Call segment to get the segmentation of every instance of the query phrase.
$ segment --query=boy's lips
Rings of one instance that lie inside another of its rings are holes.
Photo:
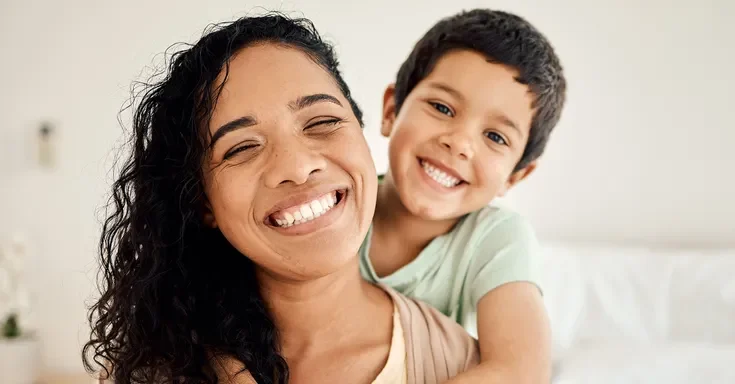
[[[468,183],[463,180],[458,178],[438,167],[428,160],[418,159],[417,163],[419,176],[424,182],[434,190],[443,194],[450,192],[456,192],[458,191],[468,184]]]
[[[453,168],[437,160],[426,157],[418,157],[419,163],[423,166],[427,164],[450,177],[454,178],[461,183],[467,183],[466,179],[461,176],[460,173]]]

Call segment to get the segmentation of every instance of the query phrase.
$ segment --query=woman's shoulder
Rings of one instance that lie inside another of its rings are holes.
[[[479,363],[479,347],[477,341],[467,333],[465,329],[448,317],[426,303],[407,297],[384,285],[379,285],[391,296],[398,311],[406,343],[408,375],[409,383],[440,383],[453,377]]]

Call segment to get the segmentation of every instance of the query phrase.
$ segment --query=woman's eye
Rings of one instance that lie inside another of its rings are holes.
[[[343,122],[345,120],[338,118],[330,118],[326,119],[323,119],[312,122],[307,125],[303,130],[308,130],[316,128],[330,128],[335,126]]]
[[[447,106],[441,103],[435,102],[430,102],[429,104],[435,109],[439,112],[445,115],[452,117],[454,117],[454,114],[451,109]]]
[[[494,132],[488,132],[484,135],[492,141],[498,144],[503,145],[507,145],[507,141],[500,135]]]
[[[224,160],[226,160],[238,154],[239,153],[246,151],[257,146],[256,144],[246,144],[239,146],[232,149],[227,152],[224,156]]]

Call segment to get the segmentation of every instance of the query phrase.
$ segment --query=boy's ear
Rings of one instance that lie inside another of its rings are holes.
[[[390,137],[396,117],[395,90],[395,83],[388,85],[384,93],[383,104],[383,111],[381,129],[381,134],[386,137]]]
[[[536,169],[537,165],[537,161],[533,161],[525,167],[512,173],[508,179],[501,188],[497,195],[498,197],[502,197],[514,186],[520,182],[525,179]]]

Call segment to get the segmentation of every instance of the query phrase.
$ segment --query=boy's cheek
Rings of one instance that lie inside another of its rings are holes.
[[[425,119],[415,119],[409,122],[407,121],[398,126],[394,127],[394,132],[390,139],[392,143],[397,150],[402,152],[405,151],[415,154],[424,146],[429,145],[432,139],[433,132],[436,131],[435,127]]]
[[[477,177],[476,183],[480,190],[476,191],[479,195],[484,196],[486,201],[480,202],[480,205],[486,205],[492,202],[494,198],[504,196],[512,185],[510,183],[511,171],[502,159],[487,159],[483,162],[485,166],[476,163]]]
[[[409,156],[416,152],[417,143],[420,139],[416,133],[411,129],[402,129],[406,126],[402,127],[398,127],[399,129],[394,131],[392,136],[390,137],[389,148],[393,153],[391,153],[391,161],[397,160],[401,158]]]

